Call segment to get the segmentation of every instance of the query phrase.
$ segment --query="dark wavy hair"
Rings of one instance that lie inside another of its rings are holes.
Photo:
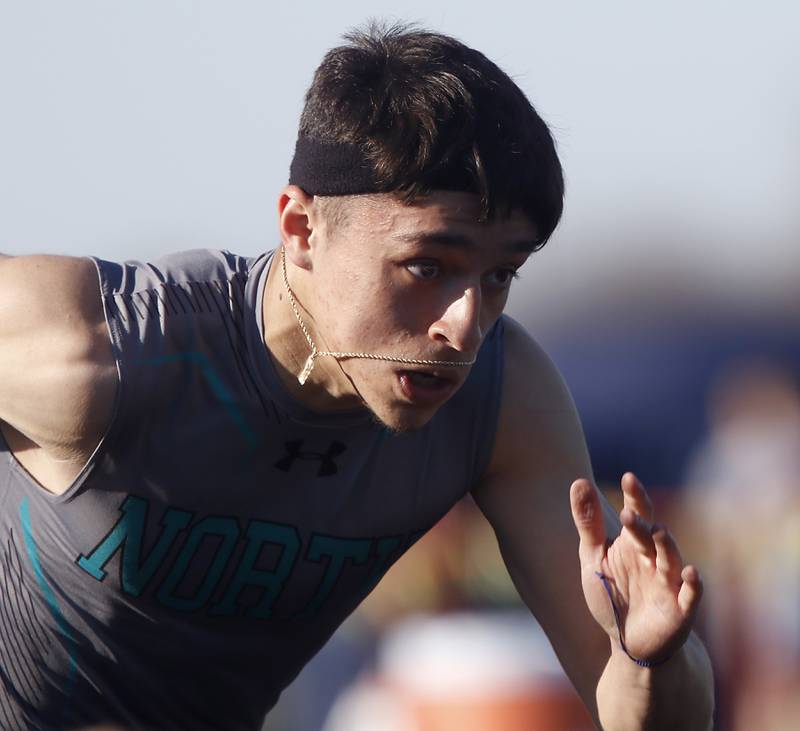
[[[493,62],[456,39],[403,24],[385,25],[373,22],[363,29],[357,29],[344,36],[348,44],[330,50],[318,67],[306,96],[299,127],[300,134],[324,142],[357,144],[372,167],[381,192],[394,192],[408,203],[438,188],[465,190],[480,195],[482,221],[522,209],[538,229],[539,246],[544,245],[562,216],[564,185],[562,171],[550,131],[518,86]]]

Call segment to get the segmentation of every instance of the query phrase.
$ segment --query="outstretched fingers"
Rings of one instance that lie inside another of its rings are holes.
[[[644,521],[639,515],[628,507],[623,507],[620,513],[620,521],[629,536],[640,553],[651,560],[655,557],[655,548],[653,539],[651,533],[651,526]]]
[[[642,484],[633,473],[627,472],[622,476],[621,483],[623,495],[623,507],[620,513],[620,520],[627,533],[640,553],[652,561],[657,553],[652,536],[652,524],[654,513],[652,502]]]
[[[649,496],[641,482],[633,472],[626,472],[621,479],[621,484],[623,495],[624,507],[628,508],[637,514],[645,524],[651,524],[654,519],[654,508]]]
[[[676,542],[669,530],[660,525],[654,525],[652,532],[652,538],[655,548],[655,563],[657,571],[671,584],[676,586],[680,584],[683,567],[683,560]]]
[[[582,566],[595,569],[600,566],[605,555],[606,549],[606,537],[601,504],[598,490],[591,481],[581,478],[572,483],[570,490],[570,500],[573,518],[579,537],[579,556]]]
[[[680,576],[683,582],[678,594],[678,605],[683,616],[687,619],[693,620],[699,605],[703,592],[703,585],[698,569],[692,565],[687,565],[682,571]]]

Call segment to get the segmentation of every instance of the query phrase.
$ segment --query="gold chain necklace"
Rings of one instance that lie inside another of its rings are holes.
[[[395,362],[412,365],[428,365],[454,367],[468,367],[474,365],[476,358],[468,361],[451,361],[416,359],[403,357],[354,352],[342,352],[322,351],[318,350],[301,316],[292,290],[289,284],[287,275],[285,249],[281,247],[281,262],[283,281],[286,288],[292,309],[302,332],[311,350],[303,368],[298,377],[298,381],[301,385],[305,384],[312,372],[317,358],[327,356],[337,359],[349,359],[356,358]]]

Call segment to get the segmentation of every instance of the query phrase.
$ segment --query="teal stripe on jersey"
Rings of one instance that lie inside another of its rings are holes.
[[[77,666],[73,649],[75,641],[68,624],[59,606],[54,592],[48,583],[43,571],[39,557],[37,545],[34,539],[30,520],[29,499],[26,497],[21,500],[19,510],[26,551],[36,576],[39,587],[50,609],[52,615],[61,633],[65,639],[64,645],[69,659],[69,671],[65,693],[67,701],[63,710],[63,722],[65,726],[70,711],[69,700],[73,693],[75,686]]]
[[[205,355],[200,352],[187,352],[174,354],[151,359],[144,359],[138,362],[147,365],[161,365],[169,362],[184,361],[193,362],[199,365],[214,394],[226,410],[252,451],[258,447],[257,438],[247,422],[246,418],[237,407],[235,399],[220,376],[215,370]]]

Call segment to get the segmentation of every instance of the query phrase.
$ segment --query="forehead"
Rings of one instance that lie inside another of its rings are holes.
[[[473,193],[442,191],[435,191],[430,195],[407,204],[390,194],[355,196],[348,203],[347,224],[373,236],[377,234],[399,243],[422,241],[461,243],[465,246],[481,247],[485,245],[510,247],[523,252],[531,252],[537,244],[537,229],[522,211],[513,210],[510,215],[483,222],[479,220],[481,210],[479,197]]]

